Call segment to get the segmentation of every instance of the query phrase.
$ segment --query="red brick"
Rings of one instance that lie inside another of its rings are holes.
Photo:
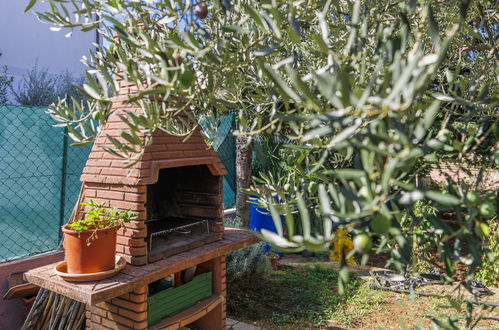
[[[114,136],[112,137],[120,136],[123,130],[121,129],[107,129],[103,132],[105,132],[106,136]],[[125,123],[124,124],[127,126]]]
[[[165,132],[159,129],[158,129],[153,132],[153,136],[154,138],[161,137],[168,137],[169,135]]]
[[[183,158],[184,156],[184,152],[182,151],[168,151],[164,152],[157,152],[151,153],[152,157],[154,160],[173,159]]]
[[[167,151],[167,146],[164,144],[158,144],[156,143],[151,146],[147,148],[147,152],[160,152]]]
[[[101,167],[108,167],[110,166],[112,162],[111,160],[101,159],[89,159],[86,164],[86,166]],[[97,140],[96,143],[98,143]]]
[[[133,290],[132,293],[137,294],[147,294],[148,292],[148,286],[146,285],[144,286],[138,287]]]
[[[132,177],[114,176],[113,176],[99,176],[98,179],[103,182],[111,184],[126,184],[131,185],[146,184],[140,181],[144,180],[141,178]]]
[[[95,139],[94,144],[105,144],[111,142],[104,136],[99,136]],[[105,124],[107,125],[104,127],[108,128],[109,126],[109,124]]]
[[[89,155],[89,159],[102,159],[105,154],[107,154],[107,152],[103,151],[97,151],[99,150],[95,147],[94,147]]]
[[[130,293],[129,298],[130,301],[138,303],[146,302],[147,300],[147,295],[146,293],[142,294],[138,294]]]
[[[115,306],[109,302],[104,302],[94,305],[106,311],[113,312],[117,313],[118,312],[118,308],[119,307]],[[100,315],[104,317],[107,315]]]
[[[120,244],[116,244],[116,252],[119,253],[125,253],[125,246]]]
[[[147,313],[143,311],[141,312],[137,312],[131,311],[127,309],[123,308],[119,308],[119,313],[120,315],[128,318],[138,322],[142,321],[147,320]],[[143,305],[146,306],[145,302]]]
[[[120,330],[129,329],[133,329],[133,322],[131,322],[128,320],[127,319],[128,324],[121,324],[115,323],[119,321],[104,319],[102,321],[102,325],[103,325],[109,329]]]
[[[84,188],[87,189],[87,188],[90,189],[109,190],[109,188],[110,188],[108,184],[103,183],[85,182],[84,184]]]
[[[109,315],[109,320],[114,321],[123,325],[125,325],[131,328],[133,328],[134,322],[134,320],[124,317],[114,313],[113,313]],[[104,319],[102,320],[104,321]],[[102,323],[104,324],[104,322]]]
[[[97,323],[101,323],[102,318],[99,316],[95,314],[91,314],[90,318],[93,322]]]
[[[124,199],[125,201],[136,202],[145,202],[147,199],[147,195],[144,193],[125,193],[124,195]]]
[[[123,228],[123,227],[119,229],[118,230],[118,235],[125,236],[132,238],[145,238],[147,235],[147,231],[146,229],[138,230],[134,230],[127,228]]]
[[[184,153],[185,157],[199,157],[210,156],[210,152],[207,150],[197,150],[193,151],[184,151]]]
[[[120,185],[114,184],[116,185],[111,185],[110,189],[112,190],[125,192],[140,193],[145,193],[147,190],[147,186],[145,185],[132,186],[128,185]]]
[[[87,321],[91,324],[86,326],[89,327],[87,328],[94,330],[109,330],[109,328],[96,323],[95,322],[91,322],[90,320]]]
[[[113,176],[136,177],[139,171],[135,169],[131,169],[111,168],[104,168],[100,169],[99,167],[100,172],[97,172],[98,175],[99,173],[104,176],[109,175]],[[96,174],[94,173],[88,173],[91,174]],[[88,172],[83,172],[86,173]]]
[[[138,247],[145,246],[146,244],[144,239],[142,239],[136,238],[138,239],[122,236],[117,236],[117,243],[120,244],[127,246],[134,247]]]
[[[138,162],[129,167],[127,167],[128,163],[127,165],[123,160],[113,160],[115,161],[111,161],[111,163],[110,167],[114,168],[129,169],[145,169],[150,167],[150,163],[148,162]]]
[[[85,197],[94,198],[97,196],[97,190],[91,189],[84,189],[84,195]]]
[[[137,216],[136,220],[139,221],[143,221],[147,220],[147,212],[145,208],[145,204],[144,206],[144,210],[136,211],[135,212],[135,213]]]
[[[103,168],[98,167],[94,167],[86,166],[83,170],[82,174],[100,174],[102,169]]]
[[[138,247],[134,248],[125,246],[124,249],[124,253],[125,253],[132,256],[145,256],[147,253],[147,248],[146,246],[142,247]]]
[[[123,299],[121,297],[112,299],[112,303],[115,305],[131,310],[135,312],[143,312],[147,310],[147,304],[145,303],[136,303],[131,301],[127,299]]]
[[[130,264],[138,266],[141,266],[147,264],[148,259],[147,256],[132,256],[130,260]]]
[[[144,153],[141,159],[143,161],[149,161],[153,159],[152,157],[152,153]]]
[[[110,206],[114,208],[124,209],[126,210],[130,209],[132,211],[146,211],[144,203],[130,202],[111,200],[110,202]]]
[[[131,221],[127,223],[125,223],[125,227],[127,228],[134,229],[145,229],[146,227],[144,221]]]
[[[105,127],[106,132],[109,129],[126,129],[127,127],[126,123],[125,123],[119,119],[118,120],[108,121]]]
[[[160,144],[164,145],[177,144],[182,143],[182,139],[181,137],[171,136],[159,136],[155,138],[154,139],[154,144]]]
[[[106,317],[107,315],[107,311],[102,309],[95,306],[87,306],[87,310],[93,314],[100,315],[98,316]]]
[[[121,200],[120,201],[124,199],[124,194],[123,192],[111,191],[106,191],[98,190],[97,193],[97,197],[101,198],[117,200]]]
[[[189,141],[185,143],[168,144],[167,146],[166,146],[169,151],[182,150],[182,151],[189,150],[196,150],[202,148],[206,148],[206,146],[203,142],[203,144],[193,144]]]
[[[127,263],[136,266],[142,266],[147,264],[148,260],[147,256],[133,256],[126,254],[122,254],[121,256],[125,259]]]
[[[147,321],[143,321],[141,322],[134,322],[134,329],[147,329],[148,325],[148,322]]]

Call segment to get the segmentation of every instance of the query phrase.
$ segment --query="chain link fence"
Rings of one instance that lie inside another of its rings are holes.
[[[82,185],[79,179],[91,147],[73,147],[61,128],[53,128],[54,121],[45,113],[48,108],[8,105],[0,105],[0,263],[56,249],[60,243],[61,235],[60,228],[70,216]],[[222,120],[213,145],[221,158],[229,174],[224,178],[225,207],[235,205],[235,139],[232,135],[234,115],[227,115]]]
[[[69,142],[62,129],[53,127],[54,122],[45,112],[47,107],[36,107],[5,105],[0,105],[0,262],[6,261],[56,249],[60,243],[60,227],[70,215],[81,186],[79,178],[91,147],[71,147]]]
[[[223,163],[228,173],[223,179],[224,199],[224,206],[227,208],[235,205],[236,191],[236,165],[235,167],[236,152],[235,137],[232,133],[234,129],[235,122],[235,118],[234,114],[229,114],[222,117],[216,132],[215,138],[212,145]]]

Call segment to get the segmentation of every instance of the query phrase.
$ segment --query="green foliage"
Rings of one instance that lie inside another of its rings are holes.
[[[418,201],[410,208],[405,209],[401,213],[401,221],[400,223],[402,232],[407,236],[411,238],[412,247],[411,248],[411,260],[409,270],[412,272],[428,272],[432,268],[430,261],[431,244],[425,243],[423,245],[424,237],[428,235],[432,228],[431,222],[429,221],[429,217],[434,217],[438,216],[438,209],[434,207],[431,203],[427,203],[422,201]]]
[[[484,254],[482,258],[482,264],[479,270],[475,276],[478,280],[482,281],[485,285],[489,286],[498,287],[499,285],[499,223],[496,216],[488,222],[488,226],[490,229],[490,233],[488,237],[483,246]]]
[[[11,88],[14,78],[8,75],[8,71],[6,65],[0,67],[0,104],[5,103],[7,103],[7,98],[8,90]],[[0,52],[0,58],[2,54]]]
[[[332,270],[317,266],[315,267],[282,267],[265,277],[254,276],[229,285],[228,309],[232,316],[249,317],[253,320],[260,320],[271,323],[275,328],[289,326],[294,327],[307,325],[317,327],[323,326],[330,322],[334,322],[351,325],[369,316],[383,301],[382,294],[378,291],[371,290],[362,285],[363,281],[356,279],[348,282],[344,295],[337,295],[334,290],[334,285],[337,281],[338,273]]]
[[[188,135],[201,119],[235,109],[239,111],[240,134],[251,136],[263,134],[284,135],[308,162],[294,164],[277,178],[264,179],[260,186],[279,233],[262,231],[262,238],[278,248],[291,251],[303,249],[318,251],[328,247],[337,228],[345,227],[354,234],[370,237],[375,252],[390,250],[393,264],[403,273],[411,263],[412,237],[401,230],[401,212],[419,201],[432,204],[438,211],[454,211],[457,224],[450,226],[437,216],[427,214],[428,228],[419,244],[435,248],[449,279],[456,265],[465,266],[470,279],[482,262],[481,243],[489,234],[482,218],[492,209],[467,201],[466,193],[477,189],[448,177],[445,192],[421,185],[421,174],[440,159],[449,156],[460,160],[482,147],[498,127],[497,70],[498,55],[495,29],[490,29],[498,22],[495,1],[315,1],[258,1],[242,0],[209,3],[207,18],[196,16],[195,1],[127,1],[123,0],[83,1],[84,7],[74,16],[69,3],[80,9],[79,1],[53,1],[49,12],[37,14],[41,20],[62,28],[96,30],[109,44],[92,53],[86,64],[88,68],[84,90],[91,101],[85,110],[61,102],[51,107],[51,112],[79,143],[90,143],[97,133],[94,122],[105,123],[114,96],[118,89],[117,78],[133,83],[140,89],[123,100],[143,110],[143,115],[129,114],[124,120],[130,128],[120,139],[113,139],[113,152],[131,163],[138,160],[156,128],[178,135]],[[499,163],[497,145],[492,143],[484,149],[481,170]],[[325,163],[337,154],[353,161],[344,168],[326,168]],[[272,195],[284,189],[285,182],[292,182],[296,189],[284,190],[276,203]],[[348,271],[344,267],[339,278],[340,290],[346,287]],[[495,197],[483,194],[480,204],[489,205]],[[371,221],[384,218],[382,226],[371,226]],[[279,214],[285,214],[286,228],[280,225]],[[472,121],[477,125],[458,125],[454,123]],[[185,110],[190,119],[175,115]],[[467,252],[460,249],[463,242],[468,248]]]
[[[260,242],[235,251],[227,255],[227,275],[228,281],[235,281],[251,274],[260,274],[265,273],[269,270],[270,266],[269,262],[264,252],[265,250],[265,242]]]
[[[270,267],[269,262],[264,253],[265,247],[265,242],[260,242],[238,250],[234,251],[227,255],[226,264],[227,278],[229,282],[236,281],[241,278],[244,278],[253,274],[265,274]],[[232,228],[241,228],[243,222],[238,218],[230,218],[225,220],[225,226]]]
[[[21,81],[16,88],[10,87],[16,101],[19,105],[42,106],[47,106],[51,104],[56,103],[61,99],[67,98],[68,102],[72,98],[79,100],[84,98],[83,94],[74,86],[82,83],[82,79],[75,78],[69,71],[59,75],[53,75],[49,73],[47,68],[40,69],[36,63],[35,65]]]
[[[76,231],[86,231],[125,226],[123,225],[129,222],[138,216],[129,210],[123,210],[112,208],[113,209],[107,208],[102,204],[96,203],[93,199],[88,202],[83,202],[81,205],[88,208],[83,210],[84,217],[68,224],[69,228]]]
[[[254,202],[261,208],[268,210],[273,208],[279,213],[286,212],[276,200],[287,200],[293,207],[287,210],[288,216],[286,230],[292,232],[300,232],[302,227],[298,220],[299,212],[296,203],[296,193],[300,192],[307,209],[312,211],[311,227],[315,230],[322,231],[322,222],[314,212],[319,210],[319,201],[317,194],[318,184],[331,176],[327,173],[336,168],[339,168],[351,163],[351,158],[335,153],[325,155],[321,152],[286,143],[291,141],[281,137],[264,135],[255,138],[254,145],[255,160],[253,166],[253,189],[247,192],[255,197]],[[290,217],[293,218],[294,225],[292,228]]]

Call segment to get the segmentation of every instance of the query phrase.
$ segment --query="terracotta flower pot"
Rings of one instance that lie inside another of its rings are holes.
[[[69,229],[66,225],[61,228],[64,234],[64,245],[67,264],[67,271],[71,274],[80,274],[101,272],[113,269],[115,266],[117,227],[97,230],[97,238],[89,241],[90,245],[87,244],[88,238],[92,235],[93,231],[77,231]]]

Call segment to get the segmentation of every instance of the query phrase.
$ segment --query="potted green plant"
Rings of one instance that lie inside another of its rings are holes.
[[[96,203],[93,199],[89,202],[85,202],[81,204],[88,208],[82,211],[83,217],[67,224],[62,227],[62,231],[64,235],[64,246],[66,255],[67,271],[70,274],[78,274],[97,273],[114,269],[115,265],[116,242],[117,230],[126,223],[136,218],[137,215],[129,210],[121,210],[113,208],[107,208],[102,204]]]

